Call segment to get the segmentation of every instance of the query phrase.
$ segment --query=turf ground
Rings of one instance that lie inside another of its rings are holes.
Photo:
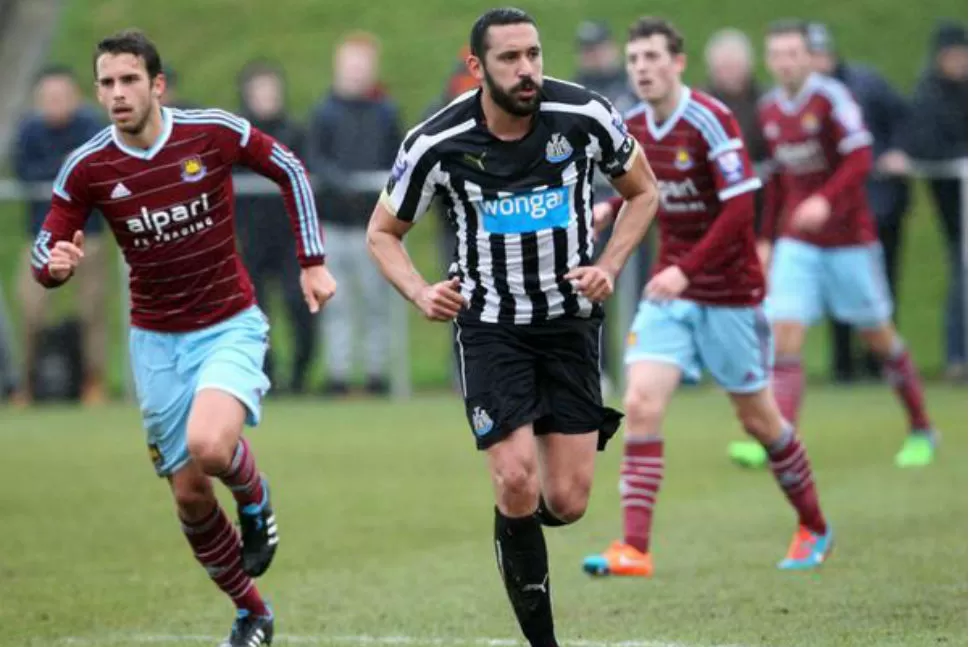
[[[602,456],[588,516],[576,526],[548,532],[559,631],[564,647],[861,646],[967,645],[967,461],[966,390],[935,387],[928,392],[932,411],[946,438],[938,463],[923,471],[900,471],[891,464],[904,430],[896,403],[885,388],[861,387],[853,390],[812,388],[807,400],[805,431],[827,512],[838,533],[836,552],[820,574],[783,574],[772,567],[787,546],[794,521],[767,473],[739,471],[725,461],[725,443],[736,434],[727,403],[713,390],[684,391],[676,401],[666,426],[669,468],[656,519],[656,577],[649,581],[589,580],[578,568],[582,555],[605,545],[618,532],[618,443]],[[343,646],[400,645],[455,647],[521,644],[492,559],[490,490],[482,457],[475,453],[456,398],[441,396],[401,404],[360,401],[342,404],[270,401],[263,426],[252,436],[262,469],[271,476],[283,543],[273,568],[260,583],[279,614],[279,645]],[[231,609],[193,560],[177,528],[165,485],[152,475],[135,406],[118,406],[96,413],[70,408],[0,413],[0,646],[214,645],[228,627]]]

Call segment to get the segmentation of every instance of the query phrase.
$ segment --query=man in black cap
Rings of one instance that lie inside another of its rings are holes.
[[[621,114],[633,107],[638,101],[629,86],[619,49],[613,39],[609,25],[601,21],[584,21],[578,27],[576,37],[578,58],[575,82],[606,97]]]
[[[847,86],[861,107],[864,120],[873,138],[873,173],[867,185],[869,203],[877,225],[879,238],[884,250],[887,278],[894,301],[896,297],[903,221],[909,203],[908,158],[902,151],[902,137],[908,118],[908,104],[876,70],[860,64],[847,62],[838,56],[831,34],[826,25],[816,22],[808,26],[808,40],[815,68],[819,73],[836,78]],[[855,377],[857,359],[853,351],[852,330],[850,326],[832,321],[833,346],[832,367],[835,380],[850,381]],[[862,369],[872,378],[880,375],[880,361],[866,354]]]
[[[929,64],[914,91],[912,117],[906,129],[906,149],[914,159],[936,161],[967,160],[968,122],[968,40],[965,26],[950,22],[941,22],[932,37]],[[961,196],[960,180],[956,178],[931,180],[929,184],[946,238],[950,267],[950,282],[945,314],[947,377],[965,385],[967,377],[967,269],[963,246],[967,234],[962,223],[966,196]]]

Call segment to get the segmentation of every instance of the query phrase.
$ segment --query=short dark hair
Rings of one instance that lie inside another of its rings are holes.
[[[47,79],[54,78],[62,78],[77,84],[77,76],[72,68],[63,64],[51,64],[41,69],[36,75],[34,81],[35,85]]]
[[[128,29],[103,39],[97,44],[93,60],[95,72],[98,58],[105,54],[131,54],[143,59],[150,79],[157,77],[162,71],[162,61],[157,49],[144,33],[137,29]]]
[[[284,70],[276,61],[266,58],[257,58],[249,61],[243,66],[239,73],[238,82],[240,86],[244,86],[254,79],[260,77],[274,77],[283,81],[285,77]]]
[[[800,35],[808,43],[809,33],[809,24],[806,20],[789,18],[775,21],[770,24],[767,30],[767,36],[795,34]]]
[[[511,7],[492,9],[483,14],[475,21],[470,34],[470,48],[471,54],[483,60],[488,49],[487,38],[488,29],[493,26],[500,26],[526,23],[537,26],[534,18],[523,10]]]
[[[655,35],[665,36],[669,53],[673,55],[683,54],[684,50],[684,38],[671,22],[661,18],[651,17],[641,17],[631,24],[628,30],[628,43],[643,38],[649,38]]]

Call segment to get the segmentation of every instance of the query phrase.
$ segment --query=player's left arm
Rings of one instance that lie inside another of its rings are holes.
[[[844,86],[834,86],[830,100],[831,107],[826,120],[832,132],[839,156],[837,166],[829,179],[816,194],[824,199],[830,207],[839,195],[851,187],[864,183],[869,174],[872,164],[872,136],[864,122],[861,109]]]
[[[596,277],[579,267],[566,277],[577,281],[578,290],[593,300],[599,300],[612,293],[612,283],[618,275],[632,252],[641,243],[657,211],[659,196],[656,179],[642,149],[627,129],[622,117],[605,99],[598,97],[594,100],[594,113],[591,120],[591,129],[599,144],[597,159],[600,169],[609,179],[623,201],[616,216],[612,234],[594,267],[607,277]]]
[[[707,166],[716,188],[720,207],[712,225],[701,239],[677,265],[689,281],[706,267],[716,267],[722,264],[732,252],[733,243],[747,230],[753,230],[755,213],[754,192],[761,188],[762,184],[753,167],[744,144],[739,126],[732,115],[716,113],[722,128],[710,136],[717,139],[709,142]]]
[[[316,208],[313,191],[304,164],[286,146],[238,117],[231,116],[237,122],[241,122],[242,131],[233,134],[238,138],[238,152],[235,161],[272,180],[280,187],[284,203],[297,244],[297,258],[302,269],[300,281],[304,296],[311,311],[315,313],[332,297],[336,290],[336,283],[325,266],[325,251],[322,231]]]

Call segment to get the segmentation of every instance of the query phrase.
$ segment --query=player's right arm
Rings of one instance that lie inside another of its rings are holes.
[[[466,303],[459,290],[459,278],[454,278],[430,285],[419,272],[407,252],[403,240],[418,218],[427,211],[436,190],[435,170],[426,149],[415,145],[419,139],[402,144],[387,184],[376,205],[369,222],[366,235],[369,252],[385,278],[407,299],[418,307],[429,320],[447,321],[456,317]]]
[[[55,288],[65,283],[71,276],[83,256],[83,230],[90,211],[84,161],[71,154],[65,161],[54,183],[51,207],[33,244],[31,252],[31,268],[34,279],[47,288]]]

